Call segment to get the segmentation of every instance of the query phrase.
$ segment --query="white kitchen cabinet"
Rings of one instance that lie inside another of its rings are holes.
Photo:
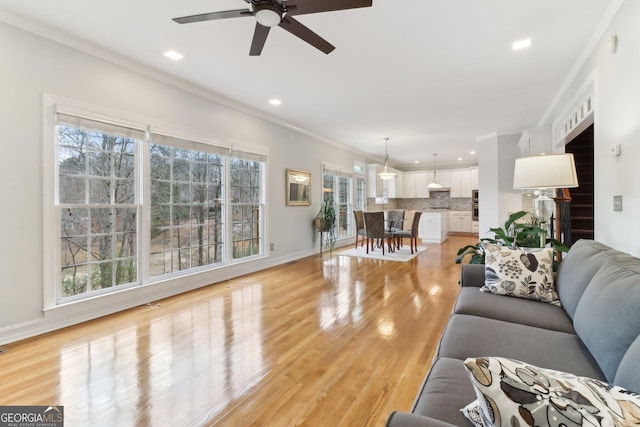
[[[402,197],[407,198],[429,198],[429,193],[427,187],[428,184],[427,179],[427,172],[409,172],[404,174],[403,179],[403,193]]]
[[[543,153],[548,154],[552,153],[552,141],[551,130],[546,128],[536,128],[534,129],[526,129],[522,134],[519,140],[518,145],[520,149],[520,153],[522,157],[536,156]]]
[[[479,232],[479,221],[472,221],[472,233],[478,234]]]
[[[462,198],[471,197],[471,175],[470,170],[461,170],[459,171],[452,171],[451,174],[450,197],[455,198]]]
[[[471,189],[476,191],[479,187],[479,172],[477,167],[475,167],[470,169]]]
[[[404,173],[396,170],[396,176],[393,181],[394,181],[392,186],[395,192],[395,194],[393,197],[397,198],[401,198],[405,197],[404,194]]]
[[[427,211],[422,213],[419,225],[419,237],[423,242],[440,243],[447,239],[448,229],[448,216],[446,212],[431,212]]]
[[[472,221],[471,212],[465,211],[449,211],[449,231],[451,232],[472,233]]]

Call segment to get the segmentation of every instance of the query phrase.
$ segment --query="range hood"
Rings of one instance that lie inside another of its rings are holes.
[[[448,187],[442,187],[438,188],[428,188],[428,190],[430,193],[433,192],[450,192],[450,188]]]

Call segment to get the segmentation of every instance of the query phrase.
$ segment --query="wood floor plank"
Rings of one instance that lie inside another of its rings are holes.
[[[408,410],[428,368],[457,294],[460,267],[454,263],[456,249],[477,240],[471,236],[451,236],[446,243],[429,245],[429,249],[407,263],[340,256],[340,249],[213,285],[76,326],[5,346],[5,352],[0,354],[0,405],[65,405],[65,425],[172,426],[382,426],[391,410]]]

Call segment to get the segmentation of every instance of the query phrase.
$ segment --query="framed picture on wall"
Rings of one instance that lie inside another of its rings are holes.
[[[310,201],[311,181],[311,174],[308,172],[290,169],[286,169],[285,185],[286,187],[286,204],[290,206],[308,206],[312,203]]]

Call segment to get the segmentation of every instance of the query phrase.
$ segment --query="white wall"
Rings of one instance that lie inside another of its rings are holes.
[[[565,92],[550,121],[561,119],[560,114],[570,105],[572,97],[577,93],[592,73],[595,77],[594,147],[595,151],[595,239],[636,256],[640,256],[640,166],[640,1],[625,0],[593,52]],[[623,195],[623,212],[613,212],[613,195]],[[619,157],[610,156],[610,147],[620,143],[623,154]],[[611,49],[610,37],[618,35],[618,48],[614,54]]]
[[[0,296],[0,344],[145,302],[162,295],[145,289],[137,290],[134,296],[109,296],[95,309],[87,309],[80,315],[71,310],[62,317],[52,318],[43,315],[43,276],[51,273],[43,270],[43,177],[43,125],[43,95],[47,93],[135,116],[213,136],[221,142],[264,146],[268,149],[268,243],[274,243],[276,249],[265,259],[195,276],[182,287],[165,287],[166,293],[173,293],[287,261],[317,252],[312,243],[311,222],[319,208],[321,199],[321,167],[323,161],[351,168],[355,159],[367,163],[369,159],[288,128],[226,106],[145,75],[0,22],[0,124],[2,131],[3,166],[0,170],[0,193],[3,203],[0,224]],[[284,174],[286,168],[310,171],[312,175],[312,196],[314,203],[309,207],[286,207],[285,202]]]
[[[513,175],[515,160],[520,154],[518,143],[520,134],[510,134],[504,135],[492,134],[478,139],[479,192],[479,238],[489,237],[493,239],[494,235],[489,228],[501,227],[511,213],[521,210],[521,191],[513,189]]]

